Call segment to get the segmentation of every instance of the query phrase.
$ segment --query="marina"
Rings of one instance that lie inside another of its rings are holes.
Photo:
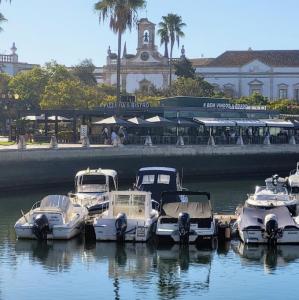
[[[278,245],[276,249],[269,249],[266,245],[254,246],[246,245],[237,240],[225,241],[212,250],[193,246],[182,247],[178,244],[156,246],[152,243],[129,243],[121,244],[101,242],[85,242],[83,235],[68,241],[48,241],[42,244],[35,240],[17,240],[13,228],[14,223],[21,214],[17,208],[22,207],[24,211],[30,210],[32,202],[39,201],[44,195],[53,193],[66,194],[71,190],[71,185],[52,189],[26,191],[23,195],[12,191],[1,197],[2,209],[0,213],[0,266],[1,270],[0,283],[1,299],[39,299],[45,294],[66,299],[87,299],[101,292],[101,297],[117,299],[150,299],[154,297],[160,299],[182,298],[195,299],[203,295],[206,299],[252,299],[253,291],[243,292],[245,287],[255,282],[257,288],[261,290],[261,297],[267,297],[267,292],[261,288],[270,283],[274,294],[295,284],[298,275],[299,255],[299,245]],[[223,222],[230,222],[234,217],[234,211],[238,204],[243,203],[248,192],[254,190],[255,185],[264,183],[264,178],[211,181],[184,181],[184,186],[190,190],[207,190],[211,192],[211,200],[214,210],[220,213],[217,218],[221,218]],[[295,288],[288,292],[289,299],[296,299],[297,292]],[[239,282],[234,288],[234,298],[231,293],[231,282]],[[44,289],[37,289],[42,279]],[[120,189],[126,189],[130,186],[120,184]],[[10,288],[14,281],[14,290]],[[275,295],[272,299],[281,299]],[[105,290],[99,287],[105,285]],[[247,278],[243,282],[240,278]],[[54,274],[57,280],[53,281]]]

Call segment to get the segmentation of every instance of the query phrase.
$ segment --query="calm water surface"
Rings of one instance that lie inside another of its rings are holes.
[[[227,244],[216,250],[210,251],[191,246],[183,248],[176,245],[168,248],[157,248],[149,244],[127,244],[123,246],[117,246],[113,243],[100,243],[86,244],[80,237],[67,242],[50,242],[43,244],[33,241],[16,241],[13,225],[20,216],[20,208],[26,211],[46,194],[65,193],[69,191],[71,187],[38,191],[21,191],[13,193],[2,193],[0,199],[0,299],[44,299],[158,299],[299,299],[299,246],[282,246],[273,252],[265,247],[246,247],[236,241]],[[262,180],[235,180],[233,181],[199,182],[200,183],[188,182],[184,184],[190,189],[210,191],[212,194],[215,211],[233,212],[237,204],[243,202],[248,192],[252,191],[257,183],[262,183]]]

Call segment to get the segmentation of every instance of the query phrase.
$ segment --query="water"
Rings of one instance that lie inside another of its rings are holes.
[[[247,247],[236,241],[227,244],[216,250],[197,249],[194,245],[183,248],[176,245],[166,248],[158,248],[149,244],[127,244],[119,247],[113,243],[94,243],[86,244],[80,237],[67,242],[48,242],[42,245],[35,241],[16,241],[13,226],[21,214],[20,209],[27,211],[35,201],[40,200],[45,194],[67,193],[72,187],[38,191],[21,191],[13,193],[3,193],[0,197],[1,204],[0,217],[0,299],[28,299],[32,300],[39,299],[143,299],[271,299],[298,299],[299,257],[299,246],[281,246],[272,251],[264,247]],[[184,185],[190,189],[211,191],[215,211],[233,212],[237,204],[243,202],[247,193],[252,191],[257,183],[261,184],[262,180],[236,180],[232,181],[199,182],[201,183],[188,182]]]

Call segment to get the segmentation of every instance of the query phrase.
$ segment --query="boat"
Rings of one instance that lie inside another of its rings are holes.
[[[216,226],[210,199],[210,193],[204,192],[180,191],[174,192],[163,192],[162,196],[161,211],[157,224],[156,233],[157,240],[163,242],[187,243],[211,244],[216,233]],[[179,202],[177,196],[182,195],[192,198],[192,202]],[[208,199],[203,199],[199,197],[204,196]]]
[[[68,193],[73,203],[78,204],[87,208],[90,214],[97,213],[102,211],[108,208],[108,193],[113,190],[117,190],[118,188],[117,171],[110,169],[91,169],[87,168],[89,169],[79,171],[75,177],[75,193]]]
[[[126,241],[145,242],[151,237],[154,231],[154,228],[158,218],[158,209],[159,203],[151,199],[151,193],[143,191],[114,191],[109,194],[109,208],[101,214],[94,218],[93,224],[96,238],[96,240],[107,241],[115,241],[122,242]],[[153,202],[157,207],[157,209],[153,209]]]
[[[277,175],[273,175],[272,177],[265,180],[266,186],[256,186],[254,194],[249,194],[248,198],[245,202],[245,206],[249,207],[269,209],[276,207],[286,206],[290,212],[293,216],[297,215],[297,210],[298,200],[293,195],[288,192],[286,185],[286,179],[282,178]]]
[[[61,195],[49,195],[33,205],[29,212],[25,214],[22,212],[23,216],[17,221],[14,227],[16,232],[17,238],[22,238],[43,240],[52,239],[70,239],[79,234],[83,228],[84,220],[88,213],[86,208],[84,207],[73,205],[69,197]]]
[[[285,206],[276,207],[269,209],[265,209],[257,207],[249,207],[243,206],[236,222],[239,235],[242,241],[246,244],[254,243],[257,244],[269,244],[273,245],[280,244],[294,244],[299,243],[299,217],[292,217],[287,207]]]
[[[160,202],[161,198],[161,193],[165,191],[181,191],[183,190],[180,178],[179,173],[175,168],[163,167],[145,167],[140,169],[137,173],[135,186],[134,187],[138,190],[151,192],[152,198],[156,201]],[[182,195],[177,196],[182,202],[186,202],[188,199]]]
[[[299,199],[299,162],[297,162],[297,164],[296,169],[292,170],[290,173],[289,178],[288,176],[287,181],[290,191],[290,193],[298,197]]]

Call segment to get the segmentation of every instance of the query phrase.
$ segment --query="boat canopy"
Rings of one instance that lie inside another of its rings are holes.
[[[41,210],[54,209],[59,209],[63,212],[67,212],[72,205],[72,204],[70,200],[67,196],[59,195],[51,195],[47,196],[41,200],[40,208]]]
[[[117,172],[115,170],[109,169],[104,169],[98,168],[100,169],[88,169],[80,171],[76,174],[76,178],[77,176],[88,175],[102,175],[106,176],[115,177],[117,176]]]
[[[258,208],[250,207],[243,207],[240,218],[240,222],[239,226],[242,231],[248,227],[260,227],[261,229],[265,229],[264,220],[266,215],[270,214],[274,214],[277,218],[279,228],[283,228],[286,226],[295,226],[297,227],[295,222],[293,218],[292,218],[288,209],[286,206],[276,207],[278,208],[269,209],[267,210]]]
[[[191,218],[206,218],[204,219],[212,218],[212,211],[211,206],[209,201],[205,200],[206,201],[196,202],[192,202],[170,203],[165,203],[162,208],[162,216],[165,216],[173,218],[178,218],[179,213],[185,212],[189,214]]]
[[[207,127],[235,127],[237,123],[232,120],[212,118],[204,118],[194,117],[193,119],[194,121]]]

